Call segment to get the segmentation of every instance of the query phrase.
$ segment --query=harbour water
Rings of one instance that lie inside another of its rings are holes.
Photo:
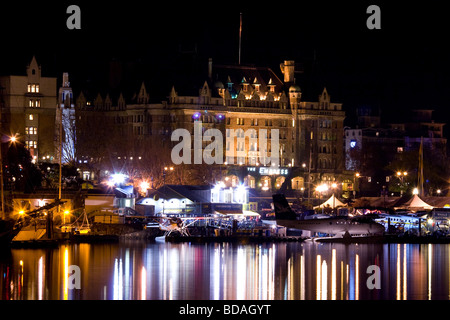
[[[188,243],[166,243],[135,241],[126,241],[117,243],[61,245],[57,248],[35,249],[0,249],[0,299],[5,300],[123,300],[242,300],[367,300],[371,299],[392,300],[448,300],[450,296],[450,244],[350,244],[299,242],[288,242],[253,244],[219,243],[194,244]],[[379,288],[374,287],[377,279]]]

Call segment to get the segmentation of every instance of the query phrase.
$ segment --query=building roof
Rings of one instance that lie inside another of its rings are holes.
[[[165,199],[173,199],[171,198],[180,199],[187,198],[193,202],[197,202],[201,203],[210,202],[210,193],[211,187],[208,185],[201,186],[183,185],[165,185],[155,190],[150,190],[148,194],[149,197],[152,197],[156,195]]]

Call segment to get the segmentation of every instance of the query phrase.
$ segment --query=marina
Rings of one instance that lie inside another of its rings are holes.
[[[227,188],[221,185],[211,186],[187,186],[165,185],[148,196],[141,198],[134,198],[133,188],[118,186],[119,193],[113,193],[114,197],[102,196],[101,208],[95,195],[91,201],[87,195],[83,209],[73,209],[69,211],[62,206],[69,201],[55,201],[28,211],[21,210],[14,220],[2,220],[2,241],[4,245],[16,247],[40,247],[55,246],[61,243],[117,242],[123,240],[134,240],[201,243],[210,242],[222,242],[255,243],[289,241],[301,242],[306,241],[348,243],[450,243],[449,228],[450,208],[430,206],[416,195],[408,198],[400,198],[387,209],[375,208],[369,205],[365,207],[348,206],[336,199],[334,194],[313,210],[297,209],[292,201],[283,194],[273,194],[272,209],[258,212],[250,210],[248,189],[241,186],[234,188]],[[136,203],[130,207],[124,203]],[[232,196],[226,200],[225,194]]]

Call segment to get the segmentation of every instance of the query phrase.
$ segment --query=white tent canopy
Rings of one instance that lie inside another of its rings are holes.
[[[329,199],[320,205],[315,207],[314,208],[314,209],[318,208],[327,207],[333,208],[345,206],[345,204],[335,197],[334,193]]]
[[[433,206],[432,206],[425,202],[416,194],[407,202],[403,205],[402,204],[401,208],[405,208],[428,209],[428,210],[433,209]]]

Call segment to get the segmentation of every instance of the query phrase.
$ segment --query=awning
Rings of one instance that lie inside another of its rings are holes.
[[[243,210],[244,217],[245,216],[252,216],[261,217],[259,216],[261,215],[256,212],[247,210]]]
[[[246,210],[221,210],[219,211],[214,211],[215,214],[229,215],[234,216],[241,215],[245,217],[249,217],[251,216],[256,217],[260,217],[260,213],[259,215],[257,212]]]
[[[215,209],[214,213],[216,214],[231,215],[239,215],[243,214],[243,211],[241,210],[224,210],[216,211]]]

